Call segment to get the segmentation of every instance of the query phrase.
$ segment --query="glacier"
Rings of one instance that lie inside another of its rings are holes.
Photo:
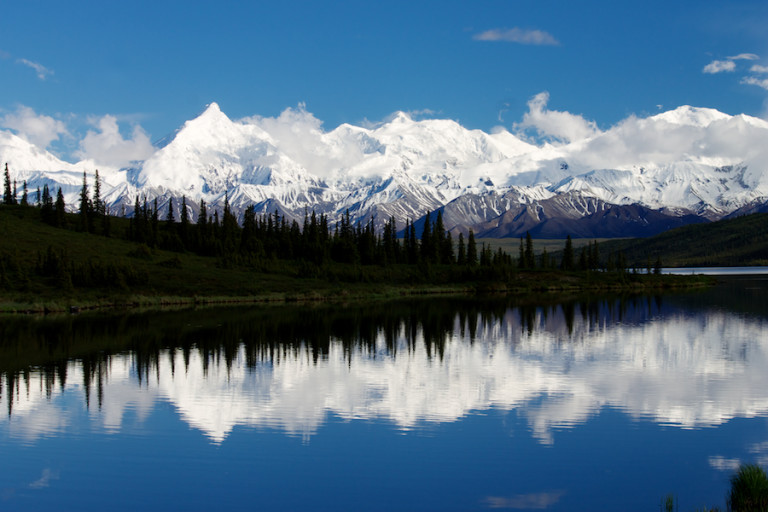
[[[10,131],[0,131],[0,164],[7,164],[16,182],[26,181],[31,194],[46,185],[52,190],[61,187],[68,205],[77,205],[84,172],[92,188],[95,170],[100,170],[102,196],[112,214],[131,216],[135,199],[157,200],[162,215],[173,201],[177,219],[182,196],[186,198],[195,219],[199,202],[206,201],[209,211],[223,208],[226,200],[237,215],[253,204],[259,213],[277,213],[301,222],[307,210],[325,214],[332,226],[347,210],[355,223],[372,222],[379,227],[393,216],[401,228],[407,220],[418,222],[429,211],[442,210],[446,228],[455,233],[473,231],[480,236],[518,236],[528,231],[544,236],[644,236],[689,222],[714,220],[764,206],[768,198],[768,122],[745,115],[729,115],[713,109],[685,106],[648,117],[631,116],[603,132],[595,128],[576,140],[536,139],[498,127],[490,132],[470,130],[449,119],[416,120],[400,111],[385,122],[366,127],[343,124],[329,131],[303,106],[286,110],[277,118],[251,117],[233,121],[213,102],[204,111],[157,144],[150,158],[119,168],[90,160],[68,163]]]

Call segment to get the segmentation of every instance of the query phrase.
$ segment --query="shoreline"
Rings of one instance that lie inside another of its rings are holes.
[[[424,296],[456,295],[461,296],[485,296],[496,295],[549,298],[562,294],[623,293],[635,294],[687,290],[710,287],[718,281],[711,276],[687,275],[642,276],[634,274],[596,275],[591,272],[583,273],[535,272],[520,272],[513,283],[483,282],[462,284],[386,285],[371,283],[343,286],[309,287],[305,290],[292,292],[266,291],[260,294],[242,295],[228,295],[224,294],[202,295],[144,294],[140,293],[97,297],[87,293],[75,294],[57,299],[0,299],[0,314],[7,315],[79,313],[112,310],[161,309],[183,307],[209,307],[233,305],[264,304],[272,305],[306,303],[338,303],[353,300],[375,301]]]

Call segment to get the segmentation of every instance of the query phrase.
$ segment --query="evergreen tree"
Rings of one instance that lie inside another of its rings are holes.
[[[89,231],[89,218],[90,210],[87,180],[85,170],[83,173],[83,183],[80,195],[79,227],[83,231]]]
[[[189,247],[189,217],[188,208],[186,202],[186,197],[182,196],[181,217],[180,216],[179,231],[179,235],[182,241],[182,243],[185,247]]]
[[[174,211],[173,198],[171,197],[168,204],[168,209],[166,218],[166,222],[169,228],[172,227],[175,222]]]
[[[432,225],[430,213],[427,212],[424,219],[424,225],[421,237],[421,260],[428,262],[434,262],[434,244],[432,238]]]
[[[473,230],[470,229],[469,231],[467,247],[467,264],[474,267],[478,262],[478,257],[476,243],[474,235]]]
[[[93,212],[97,217],[105,214],[106,205],[103,202],[101,198],[101,191],[99,171],[95,170],[94,186],[93,201],[92,199]]]
[[[590,269],[596,270],[600,268],[599,252],[598,245],[597,241],[595,241],[591,244],[588,256],[588,264]]]
[[[543,248],[539,259],[540,259],[540,263],[539,267],[543,269],[548,269],[550,266],[550,257],[546,249],[547,248]]]
[[[529,232],[526,232],[525,257],[525,268],[534,269],[535,267],[535,259],[532,238]]]
[[[446,264],[451,263],[453,256],[453,250],[452,243],[447,241],[447,236],[444,225],[442,211],[438,210],[433,230],[433,234],[435,249],[434,248],[436,262]]]
[[[43,221],[48,224],[55,225],[56,221],[56,215],[55,215],[53,198],[51,197],[49,189],[46,183],[43,188],[42,196],[41,211],[41,217]]]
[[[563,253],[563,258],[561,264],[561,269],[566,271],[570,271],[574,269],[574,253],[571,236],[569,234],[566,239],[565,245]]]
[[[653,270],[654,274],[659,275],[662,273],[662,263],[661,258],[659,255],[654,265],[654,269]]]
[[[236,218],[232,212],[228,200],[228,192],[225,192],[225,200],[222,221],[222,243],[225,254],[230,254],[236,250],[240,233],[239,232],[240,230]]]
[[[457,265],[466,265],[467,261],[467,257],[465,243],[463,233],[459,233],[458,246]]]
[[[413,222],[411,220],[410,226],[410,230],[407,236],[409,248],[408,253],[408,263],[412,264],[416,264],[418,261],[418,250],[419,248],[416,237],[416,232],[415,227]]]
[[[444,264],[451,264],[455,263],[455,256],[453,247],[452,236],[450,232],[446,232],[446,234],[442,244],[443,247],[441,257],[441,262]]]
[[[23,187],[21,203],[22,206],[27,206],[29,205],[28,198],[28,192],[27,183],[25,179],[23,182]]]
[[[151,213],[151,244],[154,248],[157,244],[159,232],[159,220],[158,201],[156,196],[153,202],[153,207]]]
[[[59,186],[57,193],[57,197],[55,203],[55,227],[66,227],[65,204],[63,193]]]
[[[11,205],[15,203],[15,198],[12,191],[11,185],[11,181],[7,162],[5,165],[4,178],[4,186],[3,203],[7,205]]]
[[[586,271],[584,270],[589,270],[588,255],[588,250],[586,246],[582,246],[580,253],[578,266],[579,270]]]

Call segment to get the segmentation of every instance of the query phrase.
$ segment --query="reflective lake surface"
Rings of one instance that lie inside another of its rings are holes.
[[[503,298],[426,300],[352,305],[235,308],[50,317],[4,317],[0,324],[0,510],[179,510],[658,510],[662,497],[675,493],[682,511],[704,506],[724,506],[729,477],[740,462],[768,463],[768,279],[753,276],[729,278],[709,291],[646,297],[590,297],[536,305]]]

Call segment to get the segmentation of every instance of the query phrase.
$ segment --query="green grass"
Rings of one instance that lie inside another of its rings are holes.
[[[495,251],[499,248],[515,257],[519,256],[520,238],[478,238],[476,243],[480,244],[484,243],[488,245]],[[534,239],[534,252],[538,255],[544,250],[551,254],[558,251],[563,251],[565,244],[565,239]],[[586,238],[574,238],[572,241],[573,248],[578,249],[595,241],[602,243],[609,240],[613,241],[618,239],[596,238],[598,239]]]
[[[150,306],[259,301],[348,300],[358,297],[385,298],[416,294],[493,292],[532,293],[626,288],[634,290],[688,285],[693,281],[656,276],[645,277],[596,273],[562,273],[554,271],[517,272],[513,269],[502,275],[485,268],[469,269],[446,265],[424,266],[409,265],[365,266],[331,263],[319,268],[291,261],[273,260],[260,261],[257,265],[230,265],[219,258],[151,249],[121,238],[129,226],[126,219],[112,218],[112,238],[52,227],[40,221],[39,211],[34,208],[0,206],[0,254],[21,269],[21,278],[17,275],[0,283],[0,311],[66,311],[73,307]],[[35,264],[50,247],[56,254],[63,253],[74,266],[111,265],[141,277],[140,281],[127,284],[110,281],[87,287],[74,287],[58,278],[36,276]],[[76,215],[69,215],[70,225],[76,225]]]
[[[647,239],[632,239],[608,241],[600,244],[601,258],[611,252],[623,251],[630,265],[644,266],[650,261],[651,265],[659,256],[665,266],[675,267],[720,266],[741,266],[768,265],[768,214],[760,213],[712,223],[691,225],[674,229]]]

